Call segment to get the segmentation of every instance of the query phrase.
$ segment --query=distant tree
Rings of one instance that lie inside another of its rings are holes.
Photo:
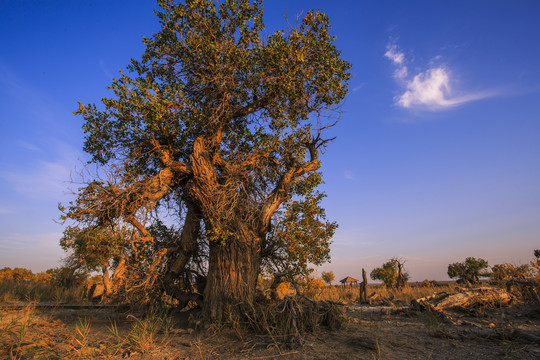
[[[333,280],[335,279],[335,275],[334,275],[333,271],[330,271],[326,272],[322,272],[321,278],[322,278],[324,282],[328,285],[331,285]]]
[[[536,279],[540,279],[540,250],[534,250],[534,254],[535,258],[530,262],[531,272],[531,273]]]
[[[19,281],[30,280],[34,278],[34,275],[31,270],[29,270],[25,268],[21,268],[17,267],[12,269],[8,267],[4,267],[6,268],[0,269],[0,280],[12,280]]]
[[[458,281],[469,284],[475,284],[479,282],[480,277],[488,277],[489,273],[485,270],[490,266],[486,260],[479,258],[469,257],[463,262],[458,262],[451,264],[449,264],[447,273],[450,278],[458,278]]]
[[[89,272],[77,263],[72,259],[72,258],[68,257],[64,259],[64,265],[60,267],[48,270],[47,271],[52,277],[52,281],[53,285],[64,288],[73,288],[78,286],[83,285],[88,278]]]
[[[52,282],[52,274],[47,272],[40,272],[35,274],[35,281],[39,283],[46,284],[48,284]]]
[[[313,297],[322,291],[325,287],[325,283],[322,278],[317,277],[313,276],[308,276],[305,280],[305,281],[302,287],[303,289],[303,294],[309,296],[309,297]]]
[[[64,231],[63,236],[60,241],[61,247],[70,253],[70,257],[74,266],[78,264],[79,267],[83,267],[86,271],[101,271],[102,275],[102,280],[106,296],[112,292],[112,286],[110,276],[110,269],[114,270],[113,278],[118,279],[125,271],[125,260],[127,252],[134,251],[128,248],[131,244],[129,240],[133,233],[123,228],[96,226],[88,227],[68,226]],[[70,270],[65,270],[67,274]]]
[[[383,282],[387,288],[394,287],[399,289],[403,287],[409,279],[409,275],[404,269],[404,261],[398,258],[394,258],[385,263],[381,267],[373,269],[369,276],[374,280],[379,280]]]
[[[524,280],[529,277],[531,273],[531,267],[527,264],[521,265],[519,266],[508,263],[498,264],[492,267],[491,278],[492,280],[501,282],[515,280]]]
[[[393,266],[390,265],[390,262],[386,262],[382,267],[374,268],[370,274],[371,279],[375,280],[379,280],[383,282],[387,288],[394,286],[396,280],[397,272],[395,272]]]
[[[12,280],[13,276],[12,275],[12,269],[8,267],[3,267],[5,268],[0,269],[0,280]]]

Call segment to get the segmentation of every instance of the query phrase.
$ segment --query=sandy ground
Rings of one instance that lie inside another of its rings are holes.
[[[268,336],[256,335],[240,329],[210,327],[205,329],[197,329],[186,314],[176,314],[170,317],[165,332],[153,332],[141,315],[124,313],[110,308],[90,308],[0,309],[0,359],[168,359],[334,359],[338,360],[355,359],[540,359],[540,306],[521,306],[452,314],[462,325],[451,324],[428,312],[415,312],[404,308],[398,311],[388,307],[372,307],[355,305],[346,307],[347,323],[343,329],[332,331],[321,328],[306,335],[302,346],[291,348],[280,346]]]

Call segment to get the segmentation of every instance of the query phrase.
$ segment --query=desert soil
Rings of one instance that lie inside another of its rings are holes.
[[[429,312],[415,312],[406,308],[397,311],[389,307],[374,307],[353,305],[346,307],[347,322],[343,329],[332,331],[321,328],[312,333],[306,334],[302,345],[294,348],[279,346],[269,337],[256,335],[241,329],[208,327],[200,330],[182,313],[173,315],[168,332],[146,337],[144,330],[132,331],[135,324],[142,324],[140,315],[123,313],[117,310],[104,308],[74,309],[57,308],[51,309],[35,309],[31,311],[27,329],[23,335],[20,325],[25,309],[0,309],[0,359],[18,358],[23,359],[162,359],[335,359],[339,360],[354,359],[540,359],[540,306],[517,306],[495,309],[479,309],[466,313],[454,313],[451,317],[460,324],[450,323]],[[118,336],[113,335],[112,324],[117,324]],[[85,324],[89,326],[85,336]]]

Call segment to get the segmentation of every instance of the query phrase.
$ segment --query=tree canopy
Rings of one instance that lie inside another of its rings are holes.
[[[464,262],[458,262],[448,265],[448,276],[451,278],[458,278],[458,282],[459,281],[471,284],[478,283],[480,278],[489,276],[489,274],[485,271],[489,266],[487,261],[481,258],[467,257]]]
[[[85,150],[108,175],[87,181],[77,193],[77,199],[64,209],[63,219],[75,220],[81,227],[118,229],[127,224],[137,231],[125,255],[135,259],[145,254],[148,267],[145,273],[163,277],[164,291],[175,295],[178,288],[188,289],[193,283],[189,276],[195,254],[206,255],[204,301],[207,315],[218,316],[224,305],[236,299],[244,300],[253,298],[257,276],[261,268],[266,252],[277,214],[284,212],[283,222],[278,227],[281,245],[290,263],[302,266],[327,260],[329,239],[336,225],[326,222],[315,187],[321,183],[319,154],[329,140],[323,137],[324,130],[334,124],[339,104],[346,95],[350,64],[342,59],[331,34],[328,17],[323,13],[311,10],[293,27],[265,36],[261,1],[231,0],[219,2],[207,0],[160,0],[157,14],[162,30],[143,41],[146,48],[140,60],[133,59],[127,69],[109,87],[115,96],[102,99],[102,106],[80,104],[76,113],[84,118]],[[159,242],[149,227],[165,213],[177,221],[178,237]],[[293,230],[294,240],[287,230]]]
[[[381,267],[373,269],[369,276],[374,280],[379,280],[383,282],[386,287],[394,287],[399,289],[403,287],[409,279],[409,275],[404,269],[404,263],[406,262],[401,259],[396,257],[391,259],[385,263]]]
[[[321,277],[324,282],[328,285],[330,286],[334,280],[335,279],[335,275],[332,270],[327,272],[322,272]]]

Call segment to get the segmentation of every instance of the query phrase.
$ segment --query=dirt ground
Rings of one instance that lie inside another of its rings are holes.
[[[292,348],[277,345],[270,336],[253,335],[239,327],[197,329],[197,325],[183,312],[166,317],[164,330],[156,331],[156,321],[149,321],[139,314],[128,314],[112,308],[90,308],[68,309],[59,307],[53,308],[0,309],[0,359],[168,359],[335,359],[339,360],[354,359],[540,359],[540,309],[538,305],[519,306],[452,314],[461,325],[452,324],[433,313],[412,311],[406,307],[397,310],[389,307],[380,307],[353,305],[346,307],[345,312],[348,319],[343,329],[332,331],[321,328],[307,334],[301,346]]]

